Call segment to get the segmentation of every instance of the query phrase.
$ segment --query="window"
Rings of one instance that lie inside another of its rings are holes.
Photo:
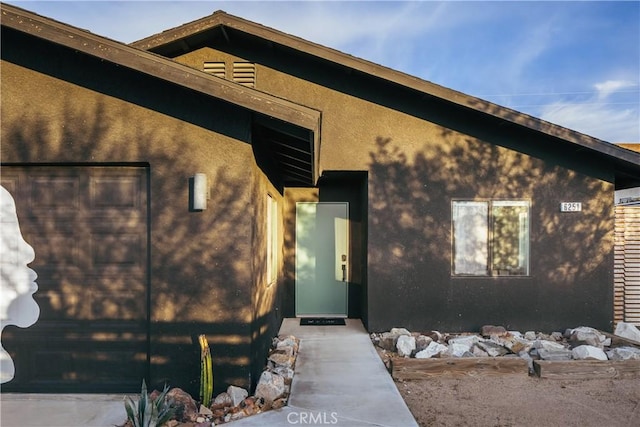
[[[267,213],[266,211],[267,231],[266,241],[267,249],[267,281],[269,285],[276,281],[277,277],[278,257],[277,258],[278,238],[277,228],[278,220],[277,222],[278,214],[277,203],[271,195],[267,195]]]
[[[452,206],[453,236],[453,274],[459,276],[527,276],[529,272],[529,214],[530,202],[518,200],[512,201],[499,200],[495,201],[453,201]]]

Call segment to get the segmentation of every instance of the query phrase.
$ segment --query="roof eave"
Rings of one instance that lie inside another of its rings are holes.
[[[2,15],[1,25],[66,47],[136,71],[195,91],[246,109],[258,114],[285,122],[308,131],[310,148],[314,152],[312,170],[312,185],[316,184],[319,178],[318,152],[320,141],[320,133],[321,113],[317,110],[276,97],[272,95],[225,80],[194,69],[156,54],[96,35],[87,31],[53,20],[13,6],[2,3],[0,7]]]
[[[2,25],[67,47],[78,51],[196,91],[253,111],[282,120],[315,132],[319,130],[320,112],[314,109],[279,98],[202,72],[147,51],[141,50],[41,16],[3,3],[1,7],[2,13]]]
[[[497,118],[503,121],[527,128],[546,135],[564,140],[596,152],[617,158],[625,162],[638,163],[638,156],[630,154],[608,142],[543,120],[460,92],[378,64],[373,63],[268,27],[226,13],[218,10],[212,15],[163,32],[132,43],[132,45],[142,49],[152,49],[219,26],[229,27],[269,41],[358,71],[383,80],[400,85],[427,95],[439,98],[455,105]]]

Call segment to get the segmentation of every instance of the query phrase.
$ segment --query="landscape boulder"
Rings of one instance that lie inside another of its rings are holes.
[[[284,396],[286,392],[286,385],[283,377],[274,373],[267,371],[263,371],[259,380],[255,393],[255,398],[262,398],[271,405],[275,400]]]
[[[615,361],[624,360],[640,360],[640,349],[635,347],[626,346],[619,347],[613,348],[606,352],[607,355],[610,360],[617,360]]]
[[[231,402],[234,407],[238,406],[244,399],[248,397],[248,391],[243,388],[231,385],[227,388],[227,393],[231,399]]]
[[[606,336],[595,329],[590,327],[581,326],[572,330],[570,335],[568,339],[572,346],[576,347],[582,345],[587,345],[596,347],[603,349],[605,345],[610,344]]]
[[[504,326],[485,325],[481,327],[481,335],[486,338],[488,338],[492,336],[502,336],[506,334],[507,332],[506,328],[502,327]]]
[[[447,346],[433,341],[427,347],[427,348],[417,353],[416,353],[415,357],[419,359],[422,358],[430,358],[434,357],[439,356],[443,353],[445,353],[449,350]]]
[[[640,343],[640,330],[634,325],[630,323],[622,322],[618,322],[618,323],[614,332],[615,335]]]
[[[479,341],[477,345],[480,348],[484,351],[488,353],[489,356],[494,357],[498,357],[503,356],[510,351],[501,345],[490,340],[485,340],[483,341]]]
[[[177,407],[176,418],[186,421],[195,421],[198,415],[198,407],[196,402],[189,393],[187,393],[181,389],[176,387],[169,390],[166,395],[166,402]]]
[[[216,396],[213,402],[212,407],[221,408],[233,406],[233,401],[231,397],[227,392],[222,392]]]
[[[409,357],[416,348],[416,339],[412,336],[402,335],[398,337],[396,347],[399,355],[405,357]]]
[[[473,357],[473,349],[479,341],[481,339],[475,335],[469,335],[467,336],[462,336],[450,339],[448,343],[449,347],[448,351],[451,356],[456,357]]]
[[[395,351],[398,338],[398,335],[395,335],[389,332],[383,332],[379,337],[378,346],[383,349],[389,351]]]
[[[587,345],[581,345],[572,349],[572,358],[576,360],[600,360],[604,361],[608,360],[607,356],[602,349],[595,346]]]
[[[419,335],[416,339],[416,347],[415,351],[416,353],[425,349],[432,341],[433,343],[433,339],[427,336],[423,335]]]
[[[392,328],[390,331],[391,334],[399,337],[404,335],[407,336],[411,336],[411,332],[409,331],[405,328]]]

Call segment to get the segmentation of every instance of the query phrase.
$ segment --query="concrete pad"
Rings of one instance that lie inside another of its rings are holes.
[[[116,394],[112,395],[68,394],[57,395],[53,394],[8,394],[2,393],[0,397],[0,426],[7,427],[110,427],[123,424],[126,419],[126,414],[123,401],[125,395]]]
[[[269,411],[232,422],[228,427],[259,427],[294,426],[325,425],[351,427],[372,427],[371,423],[359,420],[350,419],[341,417],[334,413],[323,411],[312,411],[307,409],[288,406],[280,409]]]
[[[311,411],[318,411],[336,415],[342,419],[386,426],[418,426],[402,398],[385,366],[375,350],[368,334],[359,319],[347,319],[345,326],[299,326],[299,319],[285,319],[281,328],[281,335],[294,335],[301,340],[289,402],[290,406]]]

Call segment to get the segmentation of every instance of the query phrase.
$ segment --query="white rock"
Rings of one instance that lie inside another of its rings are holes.
[[[601,333],[597,330],[593,328],[589,327],[581,326],[573,329],[569,338],[570,341],[579,343],[583,343],[587,345],[594,346],[602,349],[606,340],[606,336]]]
[[[552,341],[541,339],[536,339],[533,344],[533,347],[537,349],[544,349],[548,351],[560,350],[564,350],[566,348],[563,344]]]
[[[605,361],[608,360],[607,356],[602,349],[594,346],[588,345],[581,345],[572,349],[572,358],[576,360],[583,360],[590,359],[601,360]]]
[[[482,339],[475,335],[468,335],[466,336],[461,336],[450,339],[449,339],[448,343],[451,344],[456,343],[454,344],[459,344],[466,345],[471,350],[472,346],[482,340]]]
[[[453,338],[448,341],[449,347],[449,352],[452,356],[457,357],[463,357],[467,353],[471,353],[473,348],[480,340],[479,336],[473,335],[464,336]]]
[[[640,360],[640,349],[633,347],[628,346],[619,347],[613,348],[606,352],[607,355],[610,360]]]
[[[474,357],[489,357],[489,354],[483,350],[476,346],[474,346],[472,350],[472,353]]]
[[[571,360],[572,356],[572,352],[568,349],[563,347],[563,348],[550,349],[540,348],[536,350],[539,357],[543,360],[550,360],[554,361],[561,360]]]
[[[390,332],[392,334],[390,335],[400,336],[404,335],[409,336],[412,334],[405,328],[392,328]]]
[[[401,335],[398,339],[396,345],[397,351],[400,356],[410,356],[412,352],[416,347],[416,341],[414,336]]]
[[[233,402],[231,398],[227,392],[221,392],[214,400],[214,405],[217,405],[232,406]]]
[[[490,340],[478,342],[478,347],[487,352],[489,356],[494,357],[498,357],[503,356],[509,352],[506,348],[499,344]]]
[[[640,330],[634,325],[630,323],[623,322],[619,322],[616,327],[614,334],[618,336],[632,340],[640,343]]]
[[[283,377],[274,373],[267,371],[263,371],[259,380],[255,393],[256,398],[263,398],[270,403],[281,397],[285,394],[286,390],[285,382]]]
[[[227,390],[227,394],[230,396],[232,403],[234,407],[238,406],[244,399],[248,397],[248,391],[240,387],[235,387],[237,386],[230,385]]]
[[[421,335],[416,338],[416,349],[417,351],[421,351],[425,349],[433,340],[432,338],[424,335]]]
[[[533,331],[528,331],[524,333],[524,338],[530,341],[534,341],[536,338],[536,333]]]
[[[417,353],[415,357],[419,359],[422,358],[431,358],[435,356],[448,351],[447,345],[440,344],[436,342],[431,342],[427,347],[427,348]]]

